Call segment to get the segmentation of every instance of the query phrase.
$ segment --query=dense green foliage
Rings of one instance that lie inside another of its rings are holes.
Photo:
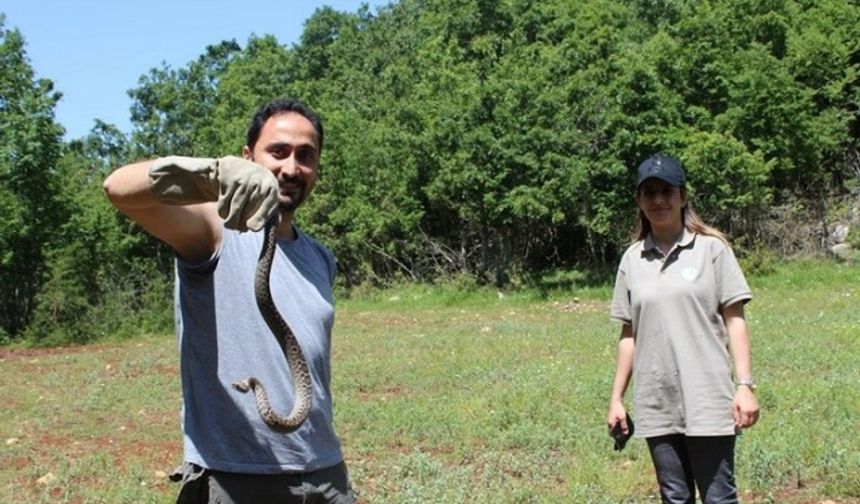
[[[18,29],[6,30],[0,14],[0,137],[0,249],[0,285],[0,344],[23,337],[32,342],[42,344],[83,342],[118,334],[130,334],[151,329],[163,330],[169,326],[169,278],[162,274],[152,275],[152,271],[168,271],[171,264],[169,253],[141,233],[111,207],[101,191],[101,183],[108,171],[129,159],[130,143],[122,132],[98,120],[86,138],[62,143],[63,128],[55,122],[53,109],[60,97],[49,80],[36,78],[26,56],[24,39]]]
[[[53,231],[56,221],[61,218],[62,207],[58,200],[60,185],[54,174],[54,168],[60,158],[62,128],[53,120],[53,108],[60,97],[49,80],[35,78],[23,51],[24,39],[18,30],[6,30],[0,15],[0,128],[0,249],[0,322],[0,339],[19,333],[27,324],[35,304],[35,298],[45,276],[46,260],[52,247],[57,245]]]
[[[766,250],[779,242],[785,214],[803,218],[813,229],[827,230],[835,207],[860,193],[860,6],[841,0],[714,0],[703,2],[684,0],[402,0],[372,12],[366,7],[352,14],[322,7],[307,21],[299,42],[288,47],[278,42],[278,34],[251,37],[243,47],[235,41],[216,41],[186,67],[150,69],[131,92],[133,130],[127,135],[99,122],[88,137],[63,144],[52,111],[58,97],[47,80],[36,80],[27,60],[21,33],[0,27],[0,150],[0,200],[5,216],[0,228],[3,331],[11,338],[28,329],[33,339],[84,340],[127,327],[163,327],[172,268],[170,253],[114,214],[99,193],[98,183],[110,168],[135,159],[168,154],[217,155],[240,152],[249,118],[261,103],[282,95],[301,98],[322,114],[326,129],[321,181],[311,202],[298,214],[302,226],[330,246],[338,257],[342,285],[376,284],[394,279],[428,281],[453,274],[500,285],[527,282],[557,268],[611,267],[625,245],[635,216],[632,194],[635,165],[652,152],[664,151],[681,158],[688,168],[693,201],[702,216],[730,234],[741,252]]]

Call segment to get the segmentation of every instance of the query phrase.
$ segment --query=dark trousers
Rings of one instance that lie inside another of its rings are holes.
[[[205,469],[193,464],[184,464],[176,479],[182,479],[182,486],[176,504],[245,504],[268,503],[291,504],[355,504],[356,499],[349,482],[346,465],[342,462],[335,466],[307,473],[291,473],[271,475],[262,475],[230,473]]]
[[[738,504],[738,497],[734,477],[734,456],[735,436],[691,437],[679,434],[654,437],[647,439],[660,489],[661,499],[664,504],[694,504],[697,487],[703,504]]]

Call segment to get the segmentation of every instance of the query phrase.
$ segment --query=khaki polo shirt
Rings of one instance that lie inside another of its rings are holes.
[[[680,242],[664,257],[650,236],[631,245],[624,254],[619,264],[610,313],[612,318],[632,326],[635,340],[633,376],[633,400],[637,437],[651,437],[676,433],[692,436],[731,435],[735,433],[732,411],[734,391],[727,330],[720,312],[721,308],[751,299],[751,292],[730,246],[716,237],[685,231]]]

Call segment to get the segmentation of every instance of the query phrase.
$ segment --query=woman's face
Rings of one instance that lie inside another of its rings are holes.
[[[653,228],[673,228],[682,224],[682,210],[687,202],[686,196],[679,187],[671,185],[657,178],[652,178],[644,181],[639,188],[636,199],[639,206]]]

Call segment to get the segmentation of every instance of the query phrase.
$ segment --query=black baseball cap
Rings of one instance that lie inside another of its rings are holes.
[[[679,160],[660,154],[656,154],[647,159],[639,165],[638,172],[637,189],[647,178],[657,178],[673,186],[680,187],[685,186],[686,178],[686,174]]]

